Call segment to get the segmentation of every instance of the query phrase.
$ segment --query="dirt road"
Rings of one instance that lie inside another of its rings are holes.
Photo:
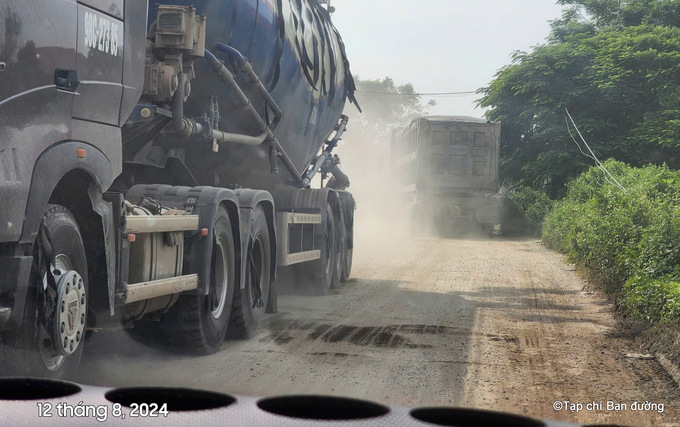
[[[358,397],[389,404],[406,406],[461,405],[512,412],[542,418],[580,422],[613,422],[634,425],[658,425],[680,420],[680,392],[656,361],[625,357],[629,353],[641,352],[630,341],[617,335],[611,306],[591,291],[561,256],[545,249],[535,240],[407,239],[387,237],[388,246],[362,248],[350,282],[342,289],[324,297],[282,295],[279,301],[280,313],[268,317],[258,337],[248,341],[228,341],[217,354],[205,357],[178,355],[133,341],[124,333],[97,333],[85,349],[81,382],[109,386],[153,384],[190,386],[244,395],[261,396],[294,393],[318,393]],[[633,402],[664,404],[663,414],[656,410],[643,412],[630,409]],[[555,400],[583,404],[579,413],[553,408]],[[607,409],[608,401],[628,407]]]

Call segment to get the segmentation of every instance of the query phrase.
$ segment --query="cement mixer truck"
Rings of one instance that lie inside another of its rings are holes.
[[[148,325],[169,345],[201,353],[215,353],[227,334],[242,338],[253,337],[265,312],[276,312],[277,279],[280,274],[322,293],[349,277],[352,264],[354,201],[334,150],[348,123],[341,113],[347,100],[356,103],[352,76],[342,40],[330,19],[329,12],[315,0],[205,0],[148,2],[127,0],[4,0],[0,1],[0,290],[1,368],[12,374],[55,377],[71,376],[78,367],[87,333],[92,330]]]

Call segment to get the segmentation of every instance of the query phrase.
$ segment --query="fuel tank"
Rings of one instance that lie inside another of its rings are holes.
[[[229,56],[216,48],[219,42],[235,48],[245,56],[282,111],[284,116],[273,132],[299,171],[303,171],[314,158],[338,121],[348,97],[352,100],[355,87],[341,38],[331,21],[328,12],[315,0],[162,0],[159,4],[182,5],[194,5],[196,13],[207,16],[206,48],[226,63],[230,63]],[[235,185],[268,189],[291,179],[282,166],[279,176],[271,176],[268,157],[268,144],[256,147],[221,145],[218,153],[214,153],[208,144],[197,144],[186,152],[185,163],[201,185]],[[196,77],[192,82],[192,90],[185,107],[185,115],[197,117],[206,113],[210,97],[218,96],[220,108],[220,129],[229,132],[240,132],[252,135],[259,133],[247,116],[230,102],[231,92],[211,70],[206,61],[196,61]],[[250,100],[263,117],[273,120],[271,113],[265,111],[264,100],[253,94]],[[156,19],[156,5],[150,1],[149,12],[149,25]],[[247,89],[245,77],[236,73],[237,80]]]

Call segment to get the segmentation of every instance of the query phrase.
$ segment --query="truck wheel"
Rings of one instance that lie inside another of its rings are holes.
[[[268,303],[271,280],[271,254],[269,230],[266,219],[265,213],[261,206],[256,206],[252,226],[249,235],[245,283],[244,289],[237,288],[235,292],[229,331],[229,337],[241,339],[250,338],[256,334]]]
[[[235,279],[235,261],[234,242],[231,225],[228,214],[224,208],[220,207],[217,213],[214,225],[213,248],[211,259],[211,278],[208,296],[200,292],[196,295],[181,295],[177,302],[163,318],[161,325],[165,338],[173,347],[189,349],[206,354],[213,354],[219,349],[226,334],[233,300]]]
[[[2,351],[5,355],[3,367],[11,375],[62,378],[72,377],[76,374],[82,354],[87,317],[88,287],[87,260],[81,235],[75,219],[65,207],[57,205],[48,205],[44,215],[33,254],[34,260],[21,327],[16,331],[4,333]],[[48,267],[51,274],[48,279]]]
[[[335,250],[335,223],[333,210],[328,203],[326,206],[326,220],[324,224],[323,238],[320,259],[310,263],[302,265],[311,281],[312,290],[324,294],[331,288],[333,277],[333,270],[337,254]]]
[[[352,267],[353,248],[349,247],[352,239],[352,229],[349,227],[345,227],[345,241],[343,245],[342,260],[342,267],[341,282],[347,282],[350,276]]]
[[[345,248],[347,242],[345,225],[342,216],[334,214],[334,229],[335,233],[334,242],[334,251],[335,255],[333,263],[333,275],[331,285],[332,288],[337,288],[342,278],[344,255],[346,251]]]
[[[331,206],[326,204],[325,220],[321,224],[323,228],[322,239],[320,251],[320,258],[316,260],[294,265],[293,267],[296,273],[297,279],[301,288],[313,294],[325,295],[332,286],[336,258],[340,256],[336,248],[335,237],[336,239],[334,214]]]

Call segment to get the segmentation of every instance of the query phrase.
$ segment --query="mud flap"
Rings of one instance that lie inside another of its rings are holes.
[[[0,257],[0,296],[7,297],[7,304],[11,311],[8,319],[0,319],[0,330],[8,330],[18,328],[22,322],[31,269],[33,262],[33,257],[29,256],[18,256],[14,257],[9,256],[5,257]]]
[[[262,204],[265,208],[270,236],[271,278],[269,290],[269,296],[265,312],[268,313],[278,313],[276,282],[277,260],[277,238],[276,229],[274,223],[274,202],[270,193],[262,190],[242,189],[238,189],[234,191],[238,198],[240,209],[241,223],[242,245],[241,252],[243,256],[241,263],[240,288],[243,289],[245,285],[246,268],[252,268],[246,264],[245,259],[251,244],[250,232],[252,217],[252,213],[258,204]]]

